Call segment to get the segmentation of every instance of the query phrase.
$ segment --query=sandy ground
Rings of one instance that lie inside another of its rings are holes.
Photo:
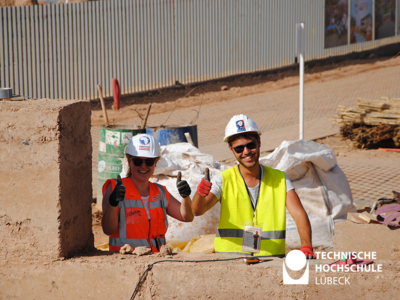
[[[280,90],[290,87],[295,86],[299,84],[299,72],[297,67],[290,67],[289,68],[257,74],[252,74],[229,78],[222,80],[184,86],[182,85],[175,88],[160,90],[134,96],[126,96],[121,99],[121,107],[119,111],[112,110],[113,101],[111,98],[105,99],[108,112],[108,117],[111,124],[120,124],[123,120],[128,120],[139,114],[144,115],[148,103],[152,103],[150,115],[174,110],[178,107],[192,107],[196,110],[201,105],[213,102],[219,102],[241,97]],[[305,84],[312,82],[321,81],[323,82],[345,77],[351,77],[357,74],[390,66],[395,66],[400,65],[400,57],[391,58],[387,57],[379,57],[374,54],[370,54],[368,58],[353,60],[322,62],[311,63],[305,67]],[[99,101],[92,101],[92,126],[100,125],[104,125],[104,118]]]
[[[77,257],[64,261],[56,261],[33,265],[28,263],[23,266],[14,264],[3,268],[0,273],[0,298],[5,299],[130,299],[141,275],[150,264],[160,260],[181,260],[187,262],[167,262],[156,264],[143,280],[135,299],[285,299],[352,299],[356,298],[371,299],[396,299],[399,292],[398,277],[400,262],[381,260],[375,262],[383,266],[383,273],[326,273],[316,272],[315,264],[326,264],[332,261],[310,261],[310,280],[308,285],[283,285],[282,276],[282,259],[276,258],[270,261],[253,265],[246,265],[240,260],[195,263],[186,261],[191,260],[226,259],[233,256],[218,254],[179,254],[162,258],[155,254],[139,257],[132,255],[122,255],[118,253],[106,253],[98,251],[85,256]],[[338,277],[347,276],[350,284],[341,286],[337,285],[326,286],[316,283],[327,277]],[[289,274],[294,278],[299,278],[295,275]]]
[[[76,298],[110,299],[114,292],[121,298],[129,298],[139,277],[148,264],[160,259],[155,254],[138,258],[131,256],[123,257],[119,254],[96,251],[87,255],[66,260],[46,261],[29,261],[17,262],[0,260],[0,298],[48,299],[61,298],[69,299]],[[284,290],[281,279],[281,261],[277,261],[274,268],[264,268],[265,264],[252,268],[232,263],[225,263],[213,268],[211,264],[205,264],[199,270],[191,264],[174,265],[174,271],[162,272],[159,265],[150,274],[138,297],[142,299],[200,298],[205,299],[231,299],[235,297],[232,293],[232,286],[237,286],[239,292],[236,296],[245,299],[263,298],[268,294],[269,298],[281,297],[288,298],[299,298],[330,299],[329,289],[322,293],[315,285],[302,289],[291,287]],[[261,74],[243,76],[196,85],[156,91],[133,97],[125,97],[120,112],[109,110],[109,117],[112,123],[130,119],[132,114],[143,113],[149,102],[153,103],[151,114],[170,111],[177,107],[198,107],[200,103],[207,103],[223,101],[244,96],[279,90],[298,85],[298,71],[295,67]],[[309,82],[347,77],[370,70],[385,68],[388,58],[377,57],[372,54],[365,59],[309,65],[306,69],[305,81]],[[348,141],[342,141],[337,135],[317,141],[332,146],[339,159],[344,158],[360,161],[369,161],[374,158],[389,161],[399,160],[399,154],[374,151],[353,149]],[[390,290],[389,298],[399,291],[393,279],[399,270],[399,262],[385,262],[387,273],[380,280],[378,290],[371,287],[376,277],[358,276],[359,288],[370,289],[371,295],[379,296]],[[93,231],[95,238],[95,245],[102,244],[108,241],[108,237],[103,234],[99,223],[100,217],[93,207]],[[92,101],[92,126],[103,124],[103,118],[100,104],[96,101]],[[246,294],[254,282],[249,279],[255,275],[266,285],[264,290],[257,281],[254,293]],[[179,259],[206,259],[206,255],[180,254],[173,257]],[[360,295],[357,290],[341,290],[346,293],[347,298]],[[400,57],[390,60],[391,65],[400,65]],[[219,291],[219,282],[223,278],[223,287],[231,290]],[[106,107],[111,108],[112,102],[109,98]],[[246,285],[240,278],[239,274],[245,278]],[[366,174],[373,179],[374,174]],[[340,294],[336,294],[335,299],[339,299]],[[127,290],[120,292],[123,286]],[[17,238],[23,236],[19,232]],[[172,279],[178,283],[173,284]],[[206,281],[209,285],[202,284]]]
[[[395,152],[384,152],[379,150],[371,149],[372,150],[364,149],[358,149],[353,147],[351,140],[343,139],[339,134],[319,139],[316,140],[316,142],[330,146],[334,151],[337,157],[346,157],[359,160],[363,160],[367,161],[371,159],[377,158],[381,158],[387,160],[398,160],[400,157],[399,153]]]

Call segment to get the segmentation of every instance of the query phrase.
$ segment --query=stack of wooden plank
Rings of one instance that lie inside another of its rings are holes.
[[[400,125],[400,99],[395,99],[387,97],[382,97],[382,99],[377,100],[373,100],[358,98],[356,102],[357,107],[351,107],[339,106],[337,110],[338,114],[337,116],[330,116],[334,123],[341,125],[347,124],[352,125],[352,124],[369,125]]]
[[[344,138],[348,138],[352,140],[355,147],[362,148],[375,148],[384,146],[389,147],[400,147],[400,99],[395,99],[387,97],[377,100],[373,100],[358,98],[356,102],[357,107],[351,107],[339,106],[337,110],[338,114],[335,116],[329,116],[334,123],[341,126],[340,130],[341,134]]]

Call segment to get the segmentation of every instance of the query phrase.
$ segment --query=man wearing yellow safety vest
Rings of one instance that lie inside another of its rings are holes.
[[[261,143],[260,137],[261,133],[254,121],[243,114],[233,116],[226,127],[224,142],[229,143],[229,148],[237,160],[239,164],[226,170],[214,177],[211,182],[208,173],[202,180],[193,199],[192,208],[195,216],[201,216],[210,209],[220,200],[221,206],[220,220],[214,244],[216,252],[233,253],[266,256],[285,256],[286,207],[296,223],[300,237],[302,246],[300,250],[309,258],[315,258],[311,242],[311,227],[308,217],[292,184],[284,172],[264,166],[259,164],[260,149]],[[259,247],[255,252],[251,250],[256,244],[255,240],[257,230],[261,231]],[[249,241],[249,247],[246,246],[246,241]]]

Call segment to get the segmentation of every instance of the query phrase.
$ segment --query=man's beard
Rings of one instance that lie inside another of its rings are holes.
[[[240,164],[244,167],[248,169],[250,169],[254,167],[257,163],[259,161],[260,151],[258,148],[257,155],[256,153],[255,158],[256,158],[254,162],[251,166],[246,166],[242,160],[238,160],[237,158],[237,160],[239,163]]]

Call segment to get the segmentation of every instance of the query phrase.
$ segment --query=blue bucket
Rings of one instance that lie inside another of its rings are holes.
[[[171,126],[155,127],[150,127],[146,128],[146,133],[151,135],[155,137],[159,141],[161,145],[166,145],[175,143],[188,142],[184,134],[187,132],[189,133],[195,146],[198,148],[198,144],[197,125],[169,125]]]

